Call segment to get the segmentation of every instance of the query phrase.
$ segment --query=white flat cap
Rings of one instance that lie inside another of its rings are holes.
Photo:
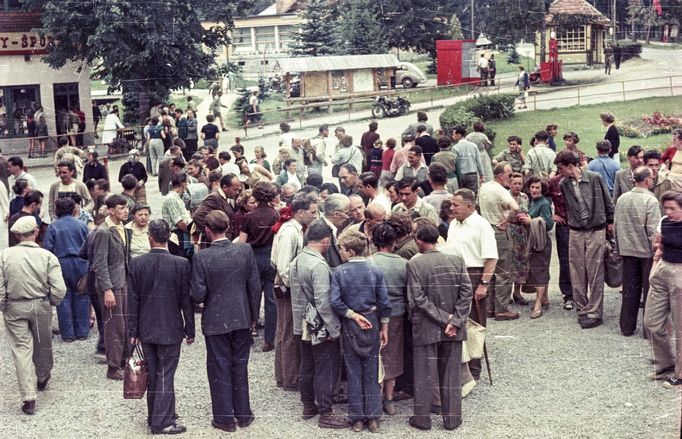
[[[27,215],[29,216],[24,216],[18,219],[11,228],[10,232],[17,234],[26,234],[34,231],[37,227],[37,223],[35,217],[31,215]]]

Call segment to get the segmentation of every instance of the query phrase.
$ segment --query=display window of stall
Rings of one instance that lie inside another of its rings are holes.
[[[28,135],[28,118],[33,116],[35,112],[40,105],[40,88],[36,85],[28,86],[6,87],[0,87],[0,138],[25,137]]]
[[[337,70],[331,72],[332,86],[332,92],[336,94],[348,93],[349,91],[348,80],[345,71]]]
[[[54,84],[54,99],[57,122],[56,127],[58,136],[59,135],[67,134],[69,130],[69,109],[79,107],[79,96],[78,83],[62,83],[58,84]]]

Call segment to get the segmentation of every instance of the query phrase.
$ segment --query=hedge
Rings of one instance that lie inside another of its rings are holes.
[[[465,126],[468,132],[473,131],[473,123],[480,121],[487,122],[495,120],[505,119],[514,115],[516,94],[495,94],[491,95],[481,96],[456,103],[445,110],[440,117],[440,122],[441,126],[445,132],[450,132],[456,126]],[[486,127],[485,133],[492,143],[496,134],[493,130]]]

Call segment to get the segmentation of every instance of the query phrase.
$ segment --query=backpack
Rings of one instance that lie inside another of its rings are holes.
[[[181,117],[178,121],[177,125],[178,135],[181,139],[186,139],[188,136],[188,125],[189,125],[186,117]]]

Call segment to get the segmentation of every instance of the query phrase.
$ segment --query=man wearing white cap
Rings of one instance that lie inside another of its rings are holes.
[[[4,286],[0,308],[3,312],[5,326],[15,364],[17,378],[23,403],[21,409],[27,416],[35,413],[36,389],[40,391],[45,389],[49,380],[53,364],[51,333],[52,306],[58,306],[66,294],[66,288],[58,259],[55,255],[37,245],[35,241],[40,231],[33,216],[23,216],[16,221],[10,231],[16,235],[21,243],[0,252],[0,285]]]

